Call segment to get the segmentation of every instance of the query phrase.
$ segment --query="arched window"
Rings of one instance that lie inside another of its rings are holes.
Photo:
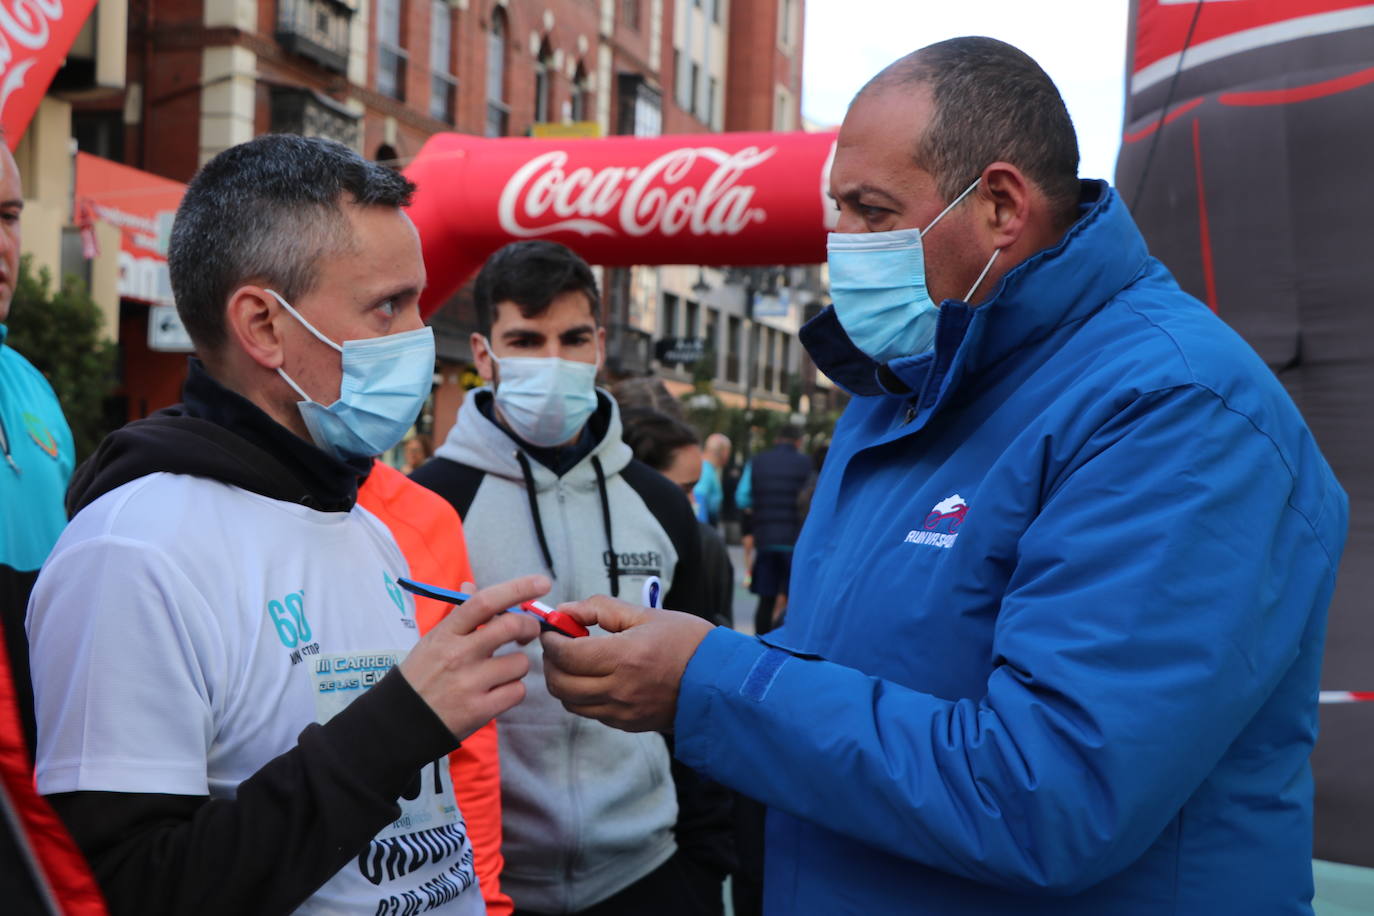
[[[493,9],[487,39],[486,91],[487,99],[486,136],[497,137],[506,135],[508,128],[508,107],[505,101],[505,75],[508,26],[505,11],[498,6]]]
[[[430,47],[430,92],[429,113],[432,118],[452,124],[456,117],[457,83],[452,60],[453,38],[452,8],[448,0],[431,0]]]
[[[546,40],[540,46],[535,66],[534,122],[539,123],[550,122],[553,67],[553,54]]]
[[[593,101],[588,82],[588,76],[584,65],[580,61],[574,75],[571,102],[571,120],[576,121],[585,121],[593,119]]]
[[[378,54],[377,91],[384,95],[400,100],[405,100],[407,51],[402,47],[404,14],[403,0],[380,0],[377,6],[377,42]]]

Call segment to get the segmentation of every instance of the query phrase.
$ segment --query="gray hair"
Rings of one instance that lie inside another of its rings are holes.
[[[1079,155],[1075,131],[1066,106],[1052,80],[1032,58],[1010,44],[986,37],[961,37],[929,45],[889,65],[860,91],[858,98],[877,90],[928,86],[935,113],[913,152],[916,165],[932,174],[944,199],[953,201],[991,162],[1006,161],[1018,167],[1045,193],[1060,220],[1071,223],[1081,193],[1077,175]]]
[[[400,207],[408,205],[415,186],[399,173],[366,160],[347,147],[330,140],[272,133],[223,151],[205,164],[193,179],[179,207],[172,227],[168,258],[171,283],[179,315],[202,356],[220,349],[226,339],[225,308],[232,292],[246,281],[268,284],[290,302],[310,292],[318,282],[320,258],[349,250],[353,238],[343,208],[346,194],[357,205]]]

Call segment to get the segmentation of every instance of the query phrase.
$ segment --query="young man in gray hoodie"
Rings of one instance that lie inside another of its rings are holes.
[[[444,445],[412,478],[450,500],[463,519],[470,560],[479,583],[503,581],[516,571],[548,573],[554,583],[549,604],[605,593],[638,601],[649,576],[661,579],[665,604],[709,616],[695,518],[682,490],[636,459],[622,439],[618,406],[594,381],[606,353],[596,283],[588,264],[564,246],[538,240],[507,245],[487,261],[473,286],[480,330],[471,340],[477,370],[489,384],[468,396]],[[733,862],[728,794],[672,761],[670,743],[657,733],[627,734],[566,712],[544,687],[541,647],[530,643],[526,701],[499,718],[505,871],[501,880],[520,914],[708,914],[722,911],[721,881]]]

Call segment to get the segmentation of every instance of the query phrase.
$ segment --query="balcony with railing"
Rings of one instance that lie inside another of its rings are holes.
[[[336,0],[279,0],[275,38],[285,50],[312,60],[324,68],[339,73],[347,73],[350,28],[353,12],[349,6]]]

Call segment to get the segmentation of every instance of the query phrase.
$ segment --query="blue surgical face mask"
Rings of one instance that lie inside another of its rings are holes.
[[[552,357],[508,357],[497,359],[493,352],[491,359],[498,366],[494,398],[501,417],[518,437],[535,446],[552,447],[569,441],[580,431],[597,407],[595,381],[598,365]],[[487,341],[488,352],[492,353],[491,344]]]
[[[926,284],[922,237],[979,185],[977,179],[949,205],[924,230],[910,229],[869,233],[831,233],[827,239],[831,295],[839,322],[856,347],[880,363],[930,350],[933,343],[939,308],[929,295]],[[996,250],[965,298],[967,302],[984,279],[1001,249]]]
[[[276,371],[301,398],[297,406],[315,446],[340,460],[378,456],[398,443],[411,426],[432,389],[435,355],[433,333],[430,327],[369,339],[349,340],[340,345],[321,334],[276,292],[266,290],[317,339],[342,353],[342,374],[339,399],[327,406],[314,401],[280,368]]]

